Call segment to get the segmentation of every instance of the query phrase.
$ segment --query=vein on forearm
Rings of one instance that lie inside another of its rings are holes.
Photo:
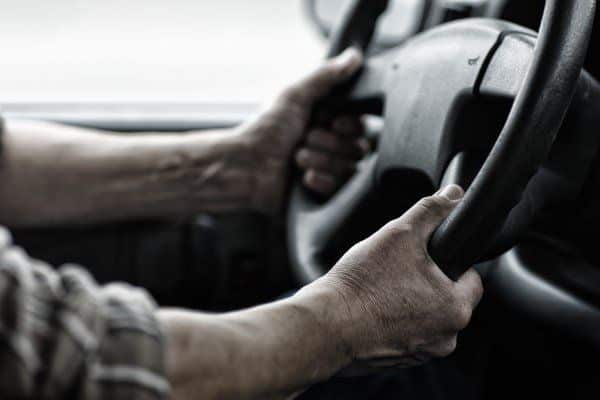
[[[0,171],[1,189],[0,222],[14,226],[49,225],[65,223],[103,222],[117,219],[143,217],[159,218],[188,215],[200,211],[220,211],[246,206],[252,184],[251,169],[246,167],[247,163],[240,151],[236,135],[222,132],[180,135],[146,135],[126,136],[44,123],[8,121],[4,132]]]

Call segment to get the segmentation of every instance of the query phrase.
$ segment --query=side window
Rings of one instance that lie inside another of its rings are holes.
[[[282,85],[314,66],[322,56],[324,45],[310,26],[304,13],[301,0],[171,0],[4,0],[0,14],[0,49],[1,53],[0,102],[8,100],[27,101],[143,100],[147,101],[186,100],[217,102],[258,102],[269,96]]]

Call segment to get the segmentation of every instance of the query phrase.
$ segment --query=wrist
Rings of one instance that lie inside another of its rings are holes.
[[[241,392],[248,398],[283,397],[329,379],[347,366],[350,358],[339,336],[331,312],[337,308],[328,291],[317,289],[305,290],[286,300],[243,311],[220,315],[204,315],[180,311],[159,311],[159,318],[166,336],[167,375],[173,388],[173,398],[187,398],[193,393],[203,398],[239,398]],[[214,373],[199,376],[197,372],[208,370]],[[256,365],[262,366],[258,369],[252,367]]]
[[[244,167],[251,183],[246,207],[253,211],[270,216],[278,215],[282,209],[287,179],[286,171],[288,170],[289,156],[273,150],[273,140],[266,140],[261,131],[264,127],[248,124],[237,131],[234,138],[236,149],[245,163]]]
[[[181,208],[189,214],[193,214],[201,212],[225,212],[233,210],[246,210],[252,208],[257,170],[255,158],[251,153],[248,141],[240,130],[225,130],[210,132],[199,132],[184,136],[177,140],[177,144],[170,149],[165,159],[161,160],[163,180],[172,193],[180,193]]]
[[[348,317],[347,304],[337,291],[333,289],[322,279],[301,289],[290,301],[300,304],[310,312],[313,322],[311,328],[321,336],[323,340],[324,353],[328,361],[325,369],[328,374],[323,378],[327,379],[351,365],[353,358],[353,347],[346,333],[350,322]]]

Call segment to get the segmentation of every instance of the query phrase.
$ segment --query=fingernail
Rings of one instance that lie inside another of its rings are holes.
[[[449,200],[452,201],[456,201],[461,200],[464,196],[464,192],[462,188],[460,186],[456,185],[449,185],[445,187],[440,191],[436,193],[437,196],[444,197]]]
[[[349,64],[352,65],[362,63],[362,54],[359,50],[354,47],[350,47],[343,52],[335,58],[334,63],[339,66],[345,66]]]

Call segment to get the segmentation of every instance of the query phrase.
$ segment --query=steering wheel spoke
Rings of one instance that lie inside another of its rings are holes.
[[[385,131],[382,137],[381,154],[377,175],[381,180],[388,171],[401,170],[418,172],[427,177],[434,186],[439,184],[444,170],[450,160],[453,130],[461,105],[475,95],[475,89],[485,65],[486,59],[497,43],[502,28],[498,23],[480,20],[476,22],[451,24],[426,33],[403,46],[396,54],[396,68],[393,76],[389,78],[392,84],[388,86],[388,93],[385,115]]]
[[[348,83],[337,88],[331,96],[327,98],[325,106],[331,109],[342,111],[346,113],[361,114],[366,114],[382,116],[386,99],[386,86],[388,78],[394,67],[395,55],[395,50],[388,50],[366,60],[365,65],[357,76]]]

